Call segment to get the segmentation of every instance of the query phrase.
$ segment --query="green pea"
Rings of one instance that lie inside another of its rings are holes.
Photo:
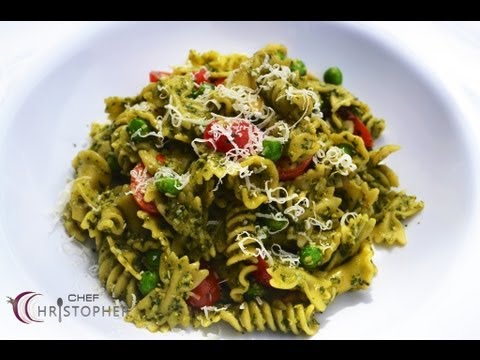
[[[353,156],[355,153],[355,151],[351,145],[346,143],[341,144],[337,145],[338,148],[342,149],[343,152],[351,156]]]
[[[245,300],[249,301],[253,300],[257,297],[262,297],[264,296],[266,291],[264,287],[259,284],[253,281],[250,285],[249,289],[247,291],[244,295]]]
[[[272,218],[261,218],[262,220],[263,225],[267,226],[271,231],[279,231],[286,227],[287,223],[288,225],[288,220],[276,220]]]
[[[263,147],[262,156],[269,159],[273,161],[275,161],[279,160],[282,154],[283,146],[281,142],[276,140],[272,140],[266,139],[268,140],[263,140]]]
[[[343,76],[341,70],[337,67],[330,67],[325,71],[324,76],[324,82],[327,83],[337,85],[341,85],[343,81]]]
[[[298,71],[300,75],[301,76],[302,76],[306,75],[307,71],[306,67],[303,61],[302,61],[298,59],[296,60],[294,60],[290,66],[290,69],[293,71]]]
[[[177,187],[181,186],[180,185],[179,181],[173,178],[163,177],[165,178],[159,178],[159,179],[155,181],[155,185],[158,191],[164,194],[168,194],[173,196],[177,196],[178,195],[180,191]]]
[[[191,95],[192,98],[196,98],[204,93],[207,88],[214,89],[215,87],[213,84],[205,82],[204,84],[203,82],[201,86],[196,89],[194,89]]]
[[[157,272],[148,271],[144,271],[142,275],[139,285],[139,289],[140,291],[144,296],[151,292],[157,285],[159,281],[159,276]]]
[[[279,49],[276,53],[276,54],[282,61],[286,59],[286,54],[282,52]]]
[[[308,269],[313,269],[317,267],[321,262],[323,258],[323,254],[320,248],[313,246],[308,245],[301,249],[300,254],[300,261],[303,266],[304,267]]]
[[[117,159],[114,153],[109,153],[106,159],[112,173],[117,173],[120,171],[120,167],[118,163]]]
[[[135,118],[131,120],[127,126],[127,131],[134,142],[140,142],[145,140],[145,136],[151,131],[151,128],[149,124],[143,119],[139,118]]]
[[[143,261],[148,270],[155,271],[153,272],[158,272],[160,261],[160,254],[161,256],[160,250],[152,250],[154,249],[147,251],[144,256],[144,260]]]

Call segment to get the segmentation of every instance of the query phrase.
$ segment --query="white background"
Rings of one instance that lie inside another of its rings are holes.
[[[362,24],[382,33],[410,53],[412,57],[419,59],[448,84],[455,88],[453,101],[457,102],[471,122],[477,122],[476,132],[479,128],[480,92],[480,23],[462,23],[442,22],[438,23],[420,22],[396,22],[392,23],[380,22]],[[0,22],[0,126],[4,120],[1,111],[2,104],[9,101],[9,95],[14,87],[28,80],[30,67],[51,50],[77,32],[108,25],[108,23],[70,22]],[[442,299],[438,299],[438,313],[444,317],[444,328],[437,329],[432,336],[450,338],[480,338],[480,309],[480,289],[477,265],[470,260],[450,276],[468,276],[472,281],[472,286],[464,286],[460,289],[452,289],[452,292],[462,293],[461,301],[453,307],[451,302],[442,306]],[[49,334],[42,331],[40,327],[29,326],[28,331],[14,320],[10,305],[5,304],[5,296],[14,294],[6,294],[0,282],[0,338],[21,337],[49,338]],[[75,326],[71,328],[64,327],[64,334],[59,336],[69,337],[69,330],[73,335]],[[4,269],[0,263],[0,273],[7,277],[12,269]],[[478,234],[472,234],[472,241],[478,241]],[[461,309],[472,309],[469,314]],[[29,284],[24,284],[23,288],[29,288]],[[8,176],[0,172],[1,176]]]

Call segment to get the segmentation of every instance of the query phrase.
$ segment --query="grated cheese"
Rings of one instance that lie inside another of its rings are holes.
[[[271,247],[271,251],[274,256],[278,257],[281,262],[284,263],[288,263],[289,267],[293,268],[299,266],[300,262],[300,258],[299,256],[292,253],[286,251],[282,249],[280,245],[275,243]]]
[[[265,182],[265,186],[264,191],[268,199],[268,203],[270,203],[275,202],[279,204],[283,204],[288,201],[292,200],[298,197],[298,194],[294,193],[292,195],[288,195],[288,192],[286,188],[281,186],[273,188],[272,189],[268,188],[268,183],[272,180],[269,180]],[[278,195],[275,198],[272,194],[272,193],[277,191],[279,192],[283,192],[287,195],[284,196]]]
[[[265,130],[264,135],[265,135],[265,139],[270,139],[274,140],[279,141],[283,144],[285,144],[289,139],[290,135],[290,131],[289,127],[287,123],[283,121],[277,121],[275,124]],[[280,131],[280,136],[270,136],[269,134],[276,131]],[[283,132],[282,130],[283,127]]]
[[[326,222],[322,222],[316,218],[310,217],[305,220],[305,226],[306,230],[309,230],[311,226],[318,226],[323,231],[332,229],[333,224],[332,220],[327,220]]]
[[[340,222],[341,226],[345,226],[347,223],[349,217],[354,218],[355,218],[359,215],[355,212],[347,212],[343,215],[342,216]]]
[[[140,128],[132,134],[131,138],[138,136],[138,137],[142,138],[146,138],[152,136],[157,138],[160,140],[160,144],[158,144],[160,147],[164,145],[163,144],[164,137],[161,130],[157,131],[159,132],[151,131],[145,134],[142,134],[142,129]]]
[[[355,171],[357,167],[353,162],[352,158],[349,154],[345,153],[342,149],[336,146],[332,146],[325,152],[322,148],[314,155],[313,160],[315,164],[323,164],[327,166],[332,166],[336,170],[331,174],[339,173],[344,176],[346,176]]]
[[[190,173],[188,172],[184,174],[180,175],[173,170],[172,168],[163,166],[158,169],[153,178],[157,180],[161,178],[172,178],[176,180],[174,186],[177,190],[182,190],[188,183],[190,179]],[[169,196],[173,196],[167,193],[164,195]]]
[[[53,217],[57,219],[60,219],[62,214],[65,209],[66,206],[70,199],[71,190],[73,185],[75,181],[75,179],[68,181],[64,188],[60,193],[57,203],[54,208],[53,213]]]
[[[263,132],[257,127],[249,123],[247,124],[238,124],[235,135],[233,132],[233,125],[241,119],[235,118],[227,118],[223,117],[222,123],[218,122],[213,123],[210,128],[209,133],[211,135],[214,142],[218,141],[221,137],[225,137],[233,147],[225,154],[229,160],[236,161],[261,152],[263,149]],[[247,130],[248,134],[248,141],[241,149],[236,143],[235,139],[244,135],[244,130]]]
[[[207,125],[211,121],[204,118],[199,118],[195,119],[184,116],[173,104],[173,98],[171,95],[169,98],[169,103],[165,107],[167,110],[166,114],[162,117],[159,118],[162,120],[169,118],[173,127],[180,127],[183,122],[186,122],[198,125]]]
[[[298,89],[292,86],[290,86],[286,89],[284,94],[277,97],[276,101],[277,101],[284,97],[292,104],[294,104],[296,98],[302,98],[304,105],[304,112],[302,115],[290,128],[293,128],[307,115],[309,106],[308,105],[313,102],[311,114],[318,116],[322,118],[323,115],[320,109],[320,100],[318,95],[313,91],[309,89]]]
[[[216,312],[214,313],[220,312],[224,310],[227,310],[229,306],[229,304],[227,304],[222,307],[219,308],[215,306],[204,306],[200,308],[204,313],[207,320],[211,320],[209,318],[209,312]]]
[[[130,310],[134,308],[135,307],[137,303],[137,299],[135,294],[133,293],[131,293],[132,299],[132,304],[130,308],[128,309]]]
[[[276,231],[271,231],[273,230],[268,229],[268,233],[273,235],[282,231],[287,228],[289,224],[289,220],[286,218],[282,212],[276,211],[278,212],[272,213],[266,213],[268,214],[263,213],[259,213],[259,212],[255,213],[256,217],[261,218],[263,218],[272,219],[276,221],[284,222],[286,224],[282,228]],[[270,208],[276,210],[271,205]]]
[[[159,92],[159,98],[163,100],[168,98],[169,97],[169,93],[168,89],[165,86],[159,85],[158,84],[157,88]]]
[[[255,237],[250,233],[246,231],[243,231],[237,235],[235,240],[238,244],[240,249],[245,255],[249,256],[256,257],[260,256],[262,259],[266,259],[271,266],[273,263],[273,259],[269,252],[266,249],[264,245],[262,240],[263,240],[268,236],[259,229],[257,237]],[[252,240],[258,244],[259,248],[257,247],[254,253],[249,251],[243,243],[247,240]]]
[[[213,140],[212,139],[208,139],[196,138],[192,140],[191,145],[193,149],[197,156],[200,156],[200,153],[197,146],[197,143],[210,143],[215,150],[216,150],[216,146]]]
[[[223,85],[218,85],[215,92],[220,96],[229,99],[233,101],[232,106],[239,114],[237,116],[247,119],[253,122],[264,120],[259,124],[256,125],[261,128],[269,122],[275,113],[273,109],[265,105],[259,95],[260,89],[254,90],[248,87],[240,85],[228,88]],[[218,109],[221,107],[218,101],[214,99],[211,99],[206,102],[210,102],[216,105]]]
[[[128,104],[126,102],[124,106],[126,110],[135,110],[139,111],[148,112],[152,110],[151,105],[146,101],[144,101],[137,104],[135,104],[131,106]]]
[[[293,205],[284,210],[284,214],[289,215],[292,219],[293,221],[297,222],[299,217],[305,213],[305,209],[309,207],[310,206],[310,202],[308,198],[304,197],[300,199]]]
[[[217,183],[213,189],[212,188],[212,192],[214,192],[218,191],[219,188],[222,183],[223,183],[222,178],[219,178]]]
[[[252,70],[252,75],[256,77],[256,81],[260,88],[264,90],[271,90],[276,80],[281,79],[286,82],[290,80],[295,80],[296,76],[296,72],[292,72],[290,68],[284,65],[277,64],[271,65],[269,62],[270,57],[266,54],[263,63],[258,67]]]
[[[130,172],[131,177],[136,180],[137,183],[134,190],[132,190],[126,193],[126,195],[133,194],[138,192],[143,193],[145,192],[147,187],[154,179],[148,176],[147,168],[143,167],[142,171],[138,171],[135,167]]]

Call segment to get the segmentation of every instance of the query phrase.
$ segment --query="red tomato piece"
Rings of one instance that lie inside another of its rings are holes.
[[[156,82],[161,79],[167,77],[171,75],[171,73],[170,72],[158,71],[150,71],[149,76],[150,82]]]
[[[194,76],[194,81],[199,85],[201,85],[203,83],[208,81],[208,73],[207,69],[203,68],[202,67],[199,71],[193,74]]]
[[[373,146],[373,138],[370,132],[363,122],[355,115],[352,112],[348,111],[347,115],[347,119],[353,121],[354,125],[354,134],[361,137],[363,140],[365,145],[368,150],[371,150]]]
[[[272,277],[271,276],[267,271],[268,265],[266,261],[262,258],[261,257],[257,257],[258,262],[257,265],[257,269],[253,274],[257,282],[267,287],[271,287],[270,283],[269,282]]]
[[[224,84],[224,83],[226,79],[227,78],[220,78],[216,79],[213,83],[216,87],[217,86]]]
[[[164,155],[160,154],[159,153],[156,157],[156,159],[158,162],[159,163],[162,165],[166,162],[166,157]]]
[[[225,153],[234,148],[234,143],[238,148],[243,148],[250,142],[250,133],[258,135],[260,134],[260,130],[248,120],[236,119],[226,126],[225,127],[217,120],[212,121],[206,128],[204,134],[204,139],[212,139],[215,145],[217,151]],[[226,134],[221,133],[216,135],[217,130],[211,129],[217,126],[223,127],[231,136],[233,143]]]
[[[133,193],[133,196],[139,207],[144,211],[150,214],[155,215],[159,213],[154,203],[144,201],[145,188],[140,185],[144,184],[148,179],[152,177],[145,169],[144,164],[140,162],[136,165],[134,169],[130,172],[131,178],[130,188]]]
[[[193,294],[187,299],[187,303],[191,306],[196,308],[200,308],[204,306],[211,306],[215,304],[220,298],[220,287],[218,283],[218,279],[215,273],[211,269],[209,275],[194,289],[192,291]]]
[[[313,158],[314,157],[309,157],[305,160],[295,165],[291,161],[288,157],[283,157],[277,162],[277,167],[279,175],[279,179],[282,181],[287,181],[292,180],[304,173],[307,168],[310,164]]]

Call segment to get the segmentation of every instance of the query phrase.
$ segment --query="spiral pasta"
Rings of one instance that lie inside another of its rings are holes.
[[[151,331],[167,331],[179,326],[203,328],[224,321],[239,332],[274,331],[312,336],[320,329],[317,318],[337,296],[345,292],[367,289],[378,270],[373,262],[374,243],[390,245],[407,243],[402,222],[422,210],[424,203],[398,189],[399,177],[383,161],[400,147],[392,144],[374,148],[374,141],[385,129],[385,121],[374,116],[368,106],[344,87],[321,81],[308,71],[301,60],[289,57],[285,46],[270,44],[250,57],[240,54],[222,55],[215,51],[201,53],[191,50],[187,64],[173,68],[173,73],[151,72],[152,81],[135,97],[109,97],[105,101],[109,122],[91,125],[91,147],[78,153],[72,163],[75,173],[63,218],[66,232],[80,242],[91,242],[98,253],[98,278],[112,298],[124,300],[128,306],[127,321]]]

